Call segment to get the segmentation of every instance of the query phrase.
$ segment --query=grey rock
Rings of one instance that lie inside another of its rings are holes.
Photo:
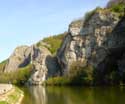
[[[14,51],[12,55],[10,57],[8,61],[6,66],[5,67],[5,72],[7,72],[16,71],[18,68],[23,67],[30,63],[30,58],[31,48],[27,46],[19,46],[21,47],[17,47]]]
[[[78,26],[74,23],[69,26],[69,31],[63,42],[63,43],[59,50],[57,54],[58,60],[62,68],[63,72],[64,75],[68,73],[71,65],[72,65],[73,62],[80,61],[84,63],[85,65],[85,67],[88,63],[93,65],[93,66],[97,67],[99,63],[100,63],[104,60],[108,53],[107,49],[112,45],[108,46],[110,42],[114,41],[114,39],[110,37],[112,37],[112,31],[115,27],[119,21],[119,19],[117,15],[106,10],[100,9],[95,12],[88,22],[89,23],[84,24],[82,21],[83,25]],[[79,28],[77,31],[73,28]]]

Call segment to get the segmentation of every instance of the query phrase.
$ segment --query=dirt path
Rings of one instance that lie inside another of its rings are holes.
[[[24,96],[22,91],[16,87],[11,85],[12,84],[0,84],[0,101],[4,101],[9,103],[10,104],[21,104],[21,102]]]
[[[5,94],[11,90],[12,90],[13,86],[10,84],[0,84],[0,96],[4,94]]]

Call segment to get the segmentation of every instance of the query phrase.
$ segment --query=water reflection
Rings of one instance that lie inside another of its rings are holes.
[[[125,103],[125,89],[123,86],[122,88],[116,87],[105,87],[101,88],[97,87],[95,88],[91,88],[73,87],[45,87],[47,88],[40,86],[34,86],[32,87],[25,87],[21,89],[23,89],[25,93],[25,97],[22,103],[23,104],[121,104]]]

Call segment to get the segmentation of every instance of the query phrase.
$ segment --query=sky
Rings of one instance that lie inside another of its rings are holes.
[[[12,53],[17,46],[26,45],[31,45],[44,38],[45,37],[50,36],[56,34],[62,33],[68,30],[68,26],[70,22],[81,17],[83,17],[86,12],[91,10],[97,7],[97,6],[104,7],[109,0],[0,0],[0,61],[2,61],[8,58]]]

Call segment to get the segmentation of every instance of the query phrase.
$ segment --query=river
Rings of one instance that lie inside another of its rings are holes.
[[[59,87],[49,87],[37,86],[33,86],[31,87],[25,87],[21,88],[24,92],[25,93],[24,98],[22,102],[22,104],[124,104],[125,102],[125,87],[92,87]]]

